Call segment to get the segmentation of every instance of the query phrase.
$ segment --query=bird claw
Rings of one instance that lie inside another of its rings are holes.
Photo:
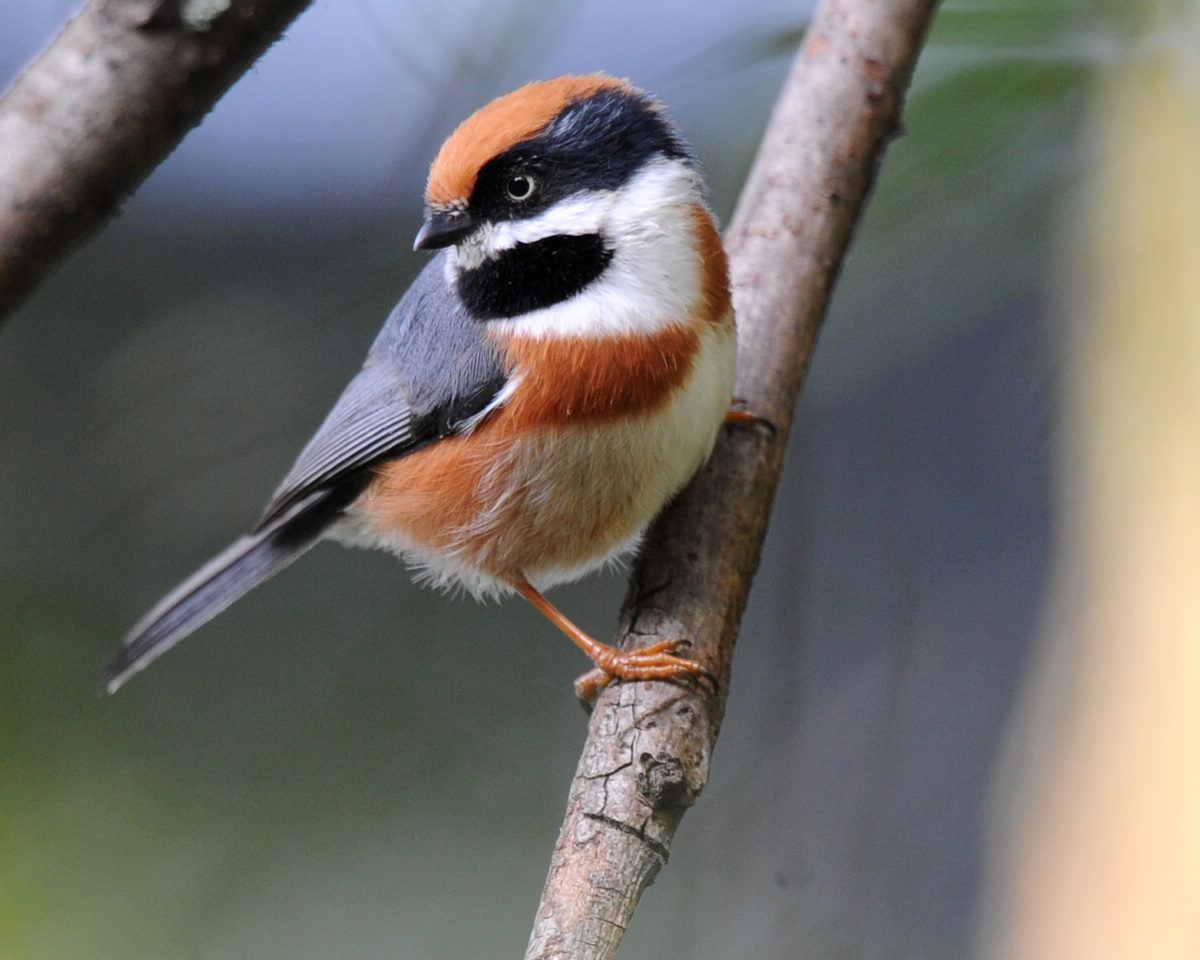
[[[687,677],[706,678],[715,683],[712,674],[698,661],[676,655],[682,650],[690,647],[690,642],[668,639],[630,650],[608,647],[596,660],[597,667],[577,678],[574,685],[577,697],[589,709],[604,688],[614,680],[677,680]]]

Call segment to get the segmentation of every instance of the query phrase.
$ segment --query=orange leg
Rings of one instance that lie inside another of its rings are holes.
[[[691,675],[707,675],[708,671],[699,662],[674,655],[685,643],[680,641],[666,640],[631,650],[624,650],[596,641],[575,625],[523,577],[512,582],[513,587],[573,641],[596,664],[596,669],[580,677],[576,682],[576,693],[585,701],[592,701],[613,677],[625,680],[668,679]]]

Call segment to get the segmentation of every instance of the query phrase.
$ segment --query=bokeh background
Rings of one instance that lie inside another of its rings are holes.
[[[416,589],[391,557],[324,546],[232,609],[110,699],[99,696],[99,675],[129,625],[167,589],[251,523],[423,260],[410,252],[426,167],[439,141],[474,107],[528,79],[605,68],[658,93],[697,147],[722,221],[728,218],[808,11],[783,0],[720,2],[358,0],[315,3],[93,241],[70,259],[0,333],[0,959],[513,957],[523,950],[586,724],[570,683],[587,664],[525,604],[482,606]],[[1126,5],[1064,0],[947,0],[920,63],[905,118],[845,267],[800,406],[783,485],[740,641],[727,717],[708,789],[681,827],[670,864],[642,901],[622,957],[930,959],[968,956],[978,936],[993,780],[1035,650],[1052,564],[1064,282],[1081,183],[1098,158],[1086,129],[1097,84],[1139,50],[1148,18]],[[0,82],[14,77],[76,7],[57,0],[13,0],[0,11]],[[613,629],[624,581],[614,574],[555,592],[556,602],[601,637]]]

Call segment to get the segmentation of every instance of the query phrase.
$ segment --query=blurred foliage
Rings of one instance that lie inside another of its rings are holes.
[[[886,368],[1013,305],[1041,296],[1053,250],[1053,211],[1079,175],[1085,160],[1078,141],[1091,77],[1120,48],[1109,21],[1088,2],[961,0],[943,4],[910,91],[902,136],[889,148],[876,190],[847,265],[848,282],[840,284],[821,344],[820,369],[829,375],[815,378],[808,398],[819,401]]]

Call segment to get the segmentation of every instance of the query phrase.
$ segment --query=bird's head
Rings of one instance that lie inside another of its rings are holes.
[[[452,246],[448,269],[466,307],[480,319],[509,318],[562,302],[589,287],[617,263],[635,261],[638,273],[674,274],[697,246],[689,235],[694,207],[703,204],[703,188],[691,150],[656,100],[624,80],[595,73],[532,83],[491,102],[466,119],[445,142],[431,167],[426,193],[426,217],[414,243],[417,250]]]

